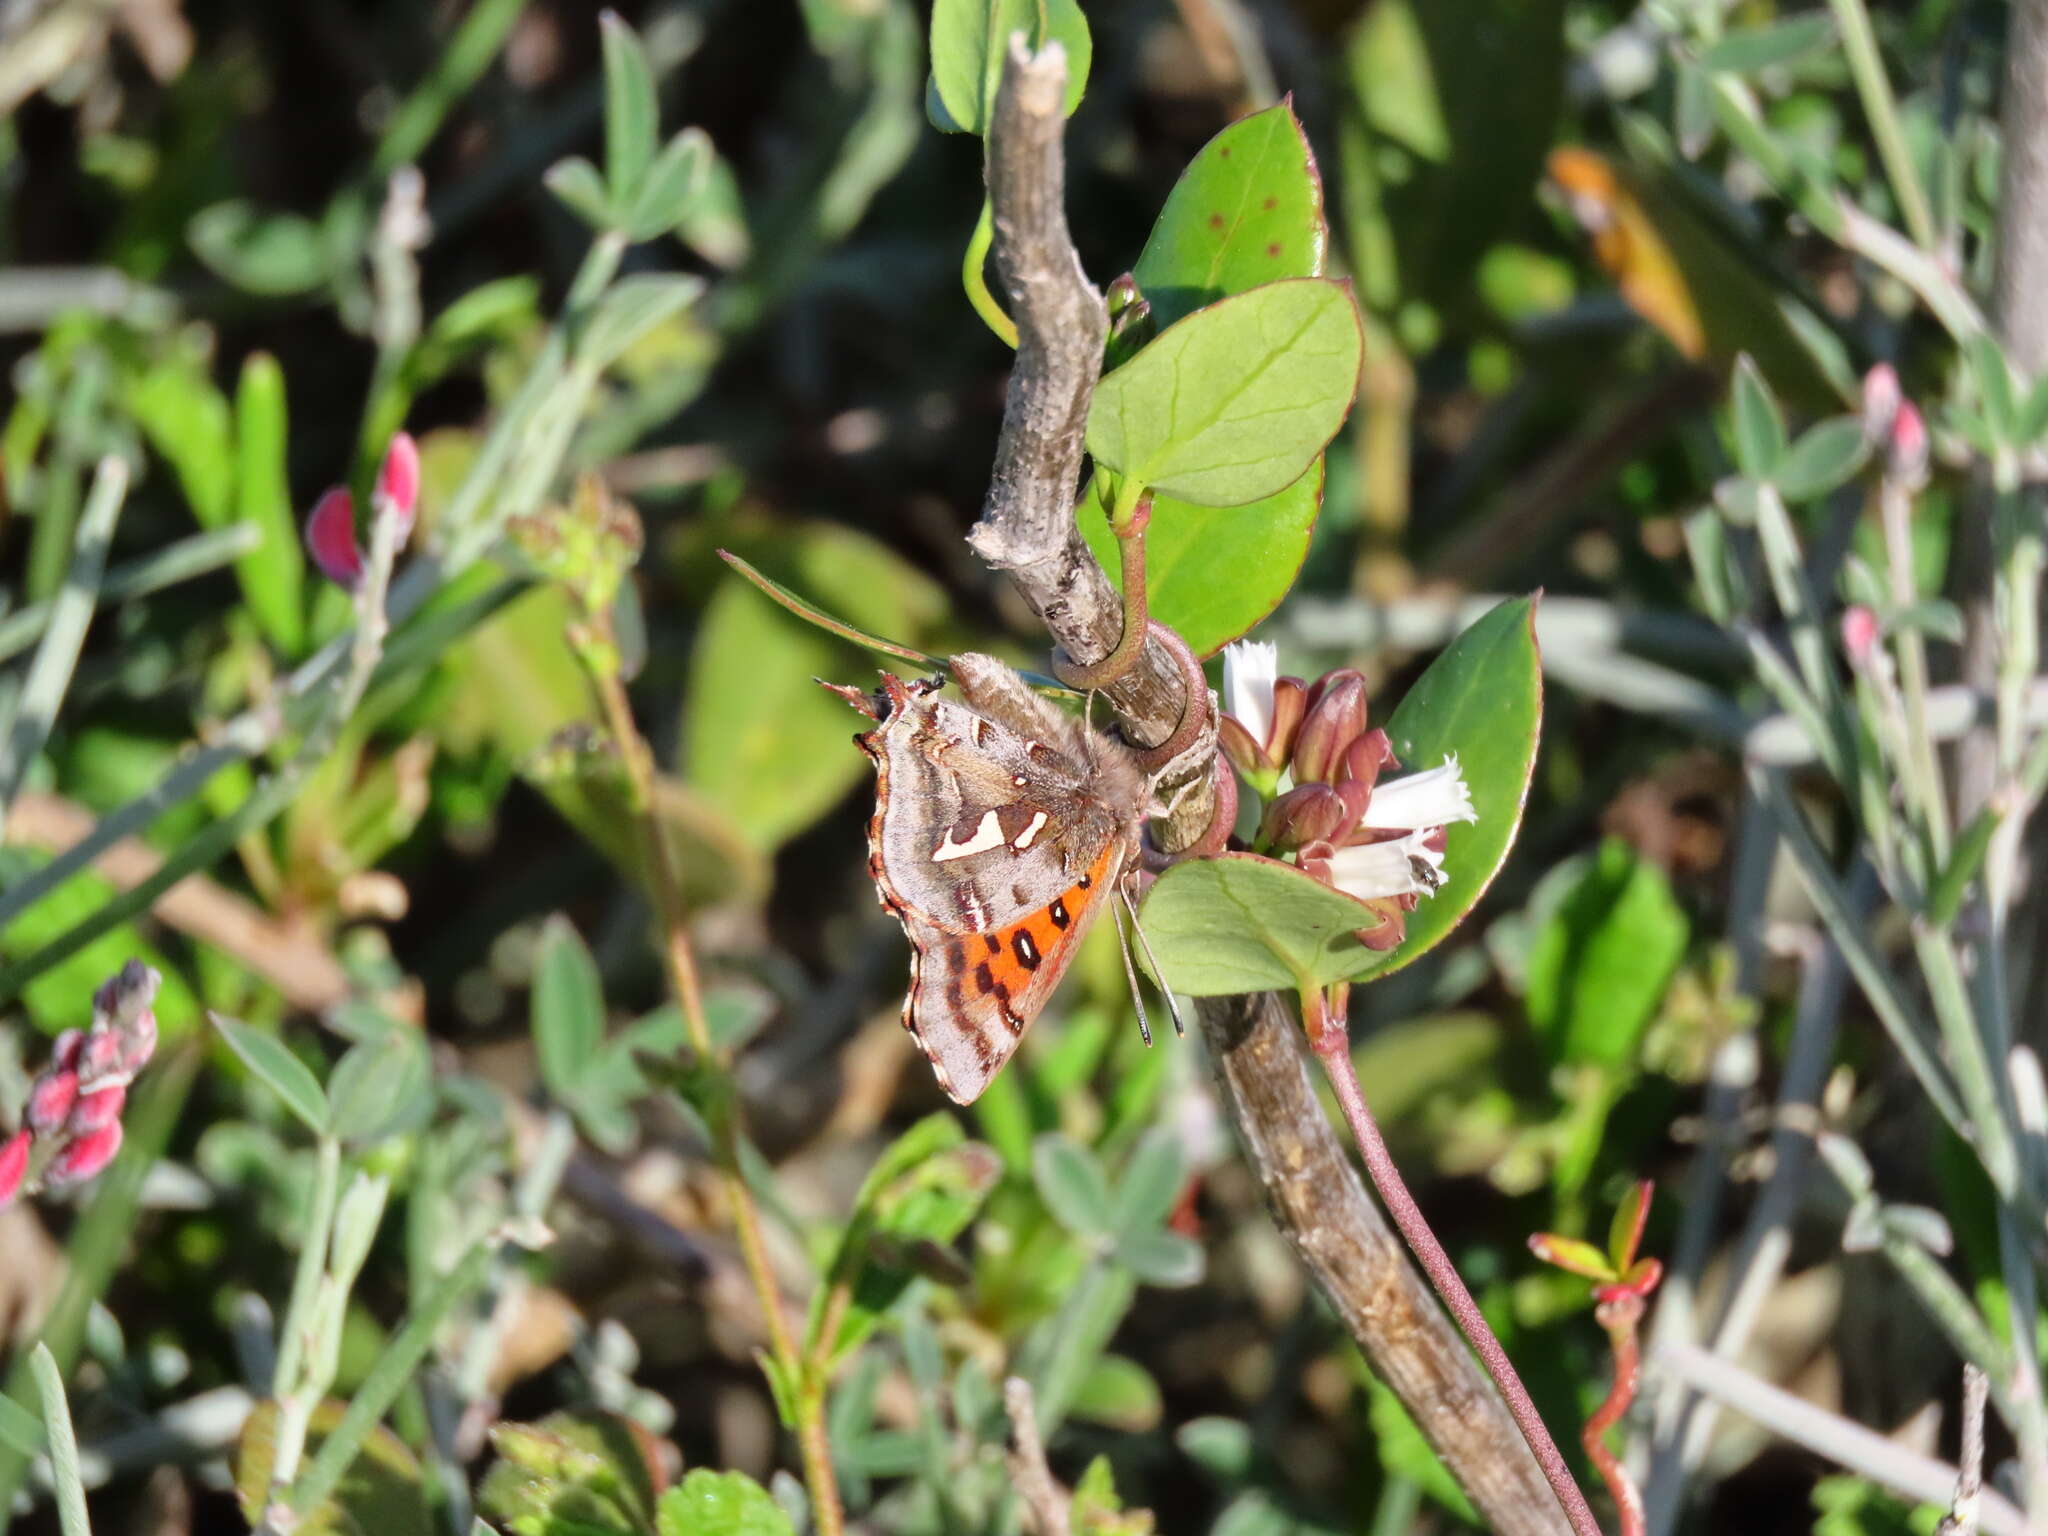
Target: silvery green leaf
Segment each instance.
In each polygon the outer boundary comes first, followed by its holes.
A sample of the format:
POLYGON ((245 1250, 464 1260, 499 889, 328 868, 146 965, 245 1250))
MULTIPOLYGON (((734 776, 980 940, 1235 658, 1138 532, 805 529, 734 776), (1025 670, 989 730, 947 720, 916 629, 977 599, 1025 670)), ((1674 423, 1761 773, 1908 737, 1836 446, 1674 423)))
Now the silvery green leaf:
POLYGON ((1165 1229, 1153 1229, 1125 1233, 1116 1244, 1115 1255, 1147 1284, 1162 1287, 1182 1287, 1196 1284, 1203 1274, 1205 1255, 1199 1244, 1181 1234, 1165 1229))
POLYGON ((712 156, 710 141, 701 128, 689 127, 677 133, 650 164, 627 221, 627 232, 633 240, 648 240, 679 224, 702 190, 712 156))
POLYGON ((1870 451, 1862 422, 1856 417, 1844 415, 1825 420, 1802 434, 1780 460, 1773 478, 1782 496, 1791 503, 1821 498, 1849 480, 1863 465, 1870 451))
POLYGON ((1953 1249, 1953 1236, 1949 1223, 1940 1212, 1927 1207, 1912 1205, 1894 1205, 1883 1208, 1882 1223, 1889 1234, 1918 1246, 1937 1256, 1947 1256, 1953 1249))
POLYGON ((654 155, 658 123, 658 106, 652 68, 639 36, 615 13, 608 10, 601 15, 605 99, 606 178, 612 205, 626 209, 634 206, 654 155))
POLYGON ((1823 1133, 1817 1141, 1819 1151, 1838 1181, 1853 1200, 1861 1200, 1869 1196, 1874 1186, 1874 1177, 1867 1159, 1855 1142, 1836 1133, 1823 1133))
POLYGON ((351 1287, 360 1273, 378 1229, 389 1192, 389 1179, 358 1171, 341 1198, 336 1213, 329 1264, 330 1272, 344 1288, 351 1287))
POLYGON ((615 222, 615 215, 601 175, 589 161, 580 157, 572 157, 554 163, 544 175, 544 184, 566 207, 594 229, 607 229, 615 222))
POLYGON ((1759 487, 1755 481, 1742 475, 1727 476, 1716 483, 1713 493, 1715 504, 1730 523, 1743 527, 1754 526, 1758 509, 1759 487))
POLYGON ((1884 1224, 1881 1209, 1875 1199, 1863 1199, 1854 1204, 1845 1225, 1842 1238, 1842 1250, 1847 1253, 1861 1253, 1875 1250, 1882 1243, 1884 1224))
POLYGON ((598 370, 609 366, 646 335, 691 304, 704 291, 703 279, 687 274, 629 276, 616 284, 602 298, 579 343, 579 361, 598 370))
POLYGON ((1732 379, 1732 431, 1735 460, 1743 474, 1759 481, 1772 479, 1786 451, 1787 436, 1782 412, 1770 388, 1753 359, 1745 355, 1739 360, 1732 379))

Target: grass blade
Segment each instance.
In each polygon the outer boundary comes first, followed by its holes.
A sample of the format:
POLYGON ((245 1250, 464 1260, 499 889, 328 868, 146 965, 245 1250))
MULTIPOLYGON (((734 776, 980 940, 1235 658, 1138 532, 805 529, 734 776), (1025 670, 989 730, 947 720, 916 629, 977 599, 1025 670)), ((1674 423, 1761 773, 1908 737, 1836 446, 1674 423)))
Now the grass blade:
POLYGON ((39 1388, 43 1420, 47 1436, 52 1478, 63 1536, 91 1536, 75 1436, 60 1369, 47 1345, 39 1342, 30 1356, 39 1388))
MULTIPOLYGON (((119 565, 106 573, 99 592, 101 604, 110 604, 150 594, 219 569, 255 549, 261 541, 260 531, 249 523, 238 523, 187 537, 139 559, 119 565)), ((0 620, 0 661, 6 661, 31 646, 49 622, 54 602, 41 602, 25 606, 0 620)))

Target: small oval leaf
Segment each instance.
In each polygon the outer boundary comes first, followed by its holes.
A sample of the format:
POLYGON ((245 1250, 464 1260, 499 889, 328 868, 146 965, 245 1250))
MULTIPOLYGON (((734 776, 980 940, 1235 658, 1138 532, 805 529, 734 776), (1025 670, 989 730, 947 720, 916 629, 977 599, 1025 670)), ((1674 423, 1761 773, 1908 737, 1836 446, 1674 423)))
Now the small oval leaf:
POLYGON ((565 1101, 573 1100, 598 1060, 604 1033, 604 1004, 601 984, 594 960, 568 919, 557 913, 546 920, 537 949, 531 998, 531 1022, 541 1075, 551 1094, 565 1101))
POLYGON ((1300 990, 1344 981, 1363 966, 1372 953, 1355 939, 1356 931, 1377 927, 1382 919, 1361 901, 1327 886, 1293 866, 1255 854, 1231 853, 1177 864, 1161 874, 1143 904, 1142 923, 1151 950, 1173 992, 1195 996, 1227 995, 1267 990, 1300 990))
POLYGON ((1109 1187, 1100 1163, 1092 1151, 1060 1133, 1049 1133, 1038 1138, 1033 1149, 1033 1177, 1042 1199, 1059 1222, 1078 1237, 1103 1237, 1115 1233, 1117 1222, 1109 1187))
POLYGON ((253 1029, 234 1019, 215 1013, 208 1015, 217 1030, 252 1073, 272 1089, 306 1127, 317 1134, 325 1132, 328 1113, 327 1100, 315 1075, 276 1036, 253 1029))
POLYGON ((1355 393, 1364 344, 1361 323, 1347 284, 1312 278, 1278 281, 1220 301, 1185 317, 1099 383, 1088 419, 1087 446, 1100 463, 1163 494, 1205 506, 1239 506, 1283 491, 1302 476, 1341 426, 1355 393))

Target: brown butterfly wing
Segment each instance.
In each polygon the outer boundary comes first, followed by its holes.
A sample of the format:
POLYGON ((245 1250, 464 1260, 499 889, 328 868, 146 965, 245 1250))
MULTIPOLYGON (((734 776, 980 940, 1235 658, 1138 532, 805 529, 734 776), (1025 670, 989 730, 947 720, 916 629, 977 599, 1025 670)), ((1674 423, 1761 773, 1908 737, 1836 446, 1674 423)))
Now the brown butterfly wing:
POLYGON ((1025 914, 999 929, 965 934, 944 929, 908 909, 899 913, 913 947, 911 983, 903 1021, 931 1062, 941 1087, 960 1105, 972 1104, 1014 1052, 1024 1032, 1052 994, 1088 930, 1105 907, 1133 844, 1120 838, 1109 843, 1073 885, 1042 908, 1025 914))

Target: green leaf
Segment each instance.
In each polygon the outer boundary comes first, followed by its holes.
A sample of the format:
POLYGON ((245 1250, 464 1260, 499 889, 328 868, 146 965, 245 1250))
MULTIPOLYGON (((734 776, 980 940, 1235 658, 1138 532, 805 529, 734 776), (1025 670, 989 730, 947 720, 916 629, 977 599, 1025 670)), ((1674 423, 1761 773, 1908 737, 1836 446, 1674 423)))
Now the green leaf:
POLYGON ((1100 463, 1163 494, 1209 506, 1234 506, 1273 495, 1299 479, 1341 426, 1356 388, 1364 341, 1348 286, 1320 279, 1291 279, 1266 285, 1198 310, 1169 328, 1130 361, 1101 379, 1090 412, 1086 444, 1100 463))
POLYGON ((1133 1151, 1118 1183, 1113 1202, 1113 1220, 1117 1230, 1128 1232, 1159 1226, 1171 1214, 1187 1184, 1186 1160, 1180 1136, 1173 1129, 1161 1126, 1146 1131, 1133 1151))
POLYGON ((211 1022, 250 1071, 274 1091, 289 1109, 311 1132, 324 1134, 328 1119, 328 1107, 325 1095, 313 1073, 274 1035, 263 1033, 222 1014, 209 1013, 211 1022))
POLYGON ((1092 56, 1092 39, 1078 0, 934 0, 930 32, 931 88, 944 112, 932 115, 933 124, 943 130, 987 135, 1011 35, 1021 30, 1034 50, 1053 40, 1065 47, 1068 75, 1064 110, 1070 115, 1084 94, 1092 56))
POLYGON ((1539 1233, 1530 1238, 1531 1251, 1542 1261, 1575 1274, 1598 1281, 1610 1282, 1619 1277, 1619 1267, 1591 1243, 1550 1233, 1539 1233))
POLYGON ((328 1082, 329 1134, 348 1142, 367 1143, 377 1140, 393 1126, 411 1115, 430 1082, 430 1065, 423 1040, 413 1030, 401 1026, 390 1029, 380 1039, 366 1040, 351 1047, 338 1062, 328 1082))
POLYGON ((1989 334, 1981 331, 1969 338, 1964 349, 1978 393, 1984 420, 1996 446, 2016 445, 2022 438, 2022 406, 2010 367, 2000 346, 1989 334))
POLYGON ((1174 1436, 1176 1445, 1192 1462, 1225 1484, 1240 1482, 1249 1476, 1255 1464, 1257 1452, 1251 1429, 1242 1421, 1212 1415, 1181 1424, 1174 1436))
POLYGON ((574 1103, 600 1053, 604 1035, 604 1001, 601 981, 593 957, 569 920, 558 912, 546 919, 536 951, 530 1011, 540 1073, 551 1094, 566 1103, 574 1103))
POLYGON ((308 219, 290 213, 264 213, 245 200, 231 200, 202 209, 187 225, 187 240, 199 260, 227 283, 254 294, 276 297, 304 294, 326 283, 330 273, 329 254, 320 228, 308 219))
POLYGON ((1099 1238, 1113 1235, 1117 1229, 1116 1213, 1101 1163, 1091 1150, 1063 1134, 1052 1131, 1037 1138, 1033 1148, 1033 1172, 1035 1184, 1045 1204, 1062 1226, 1077 1236, 1099 1238))
POLYGON ((656 1516, 657 1536, 795 1536, 789 1518, 764 1488, 741 1472, 712 1472, 701 1468, 689 1472, 679 1487, 670 1490, 661 1497, 656 1516))
POLYGON ((1193 1285, 1201 1279, 1204 1269, 1204 1251, 1198 1243, 1178 1233, 1161 1228, 1124 1233, 1115 1244, 1115 1256, 1148 1285, 1177 1288, 1193 1285))
POLYGON ((1699 64, 1710 70, 1738 74, 1751 74, 1770 68, 1787 65, 1834 43, 1836 30, 1832 15, 1825 11, 1815 11, 1759 26, 1732 29, 1699 54, 1699 64))
POLYGON ((228 401, 195 360, 178 356, 155 365, 129 388, 126 400, 153 448, 171 464, 185 498, 201 528, 219 529, 235 518, 234 484, 236 465, 232 411, 228 401))
POLYGON ((1446 828, 1445 884, 1407 916, 1404 940, 1393 951, 1370 956, 1352 979, 1361 980, 1398 970, 1440 943, 1476 905, 1505 862, 1518 830, 1535 764, 1542 713, 1542 679, 1534 632, 1535 598, 1504 601, 1461 633, 1413 685, 1386 726, 1398 760, 1409 769, 1433 768, 1449 755, 1457 756, 1479 820, 1446 828))
POLYGON ((1309 145, 1288 101, 1233 122, 1204 146, 1182 173, 1160 213, 1132 273, 1161 331, 1199 308, 1278 279, 1321 276, 1327 241, 1321 183, 1309 145))
POLYGON ((1732 416, 1735 461, 1743 474, 1751 479, 1772 480, 1786 451, 1786 427, 1777 402, 1754 359, 1744 354, 1734 370, 1732 416))
POLYGON ((1347 979, 1363 968, 1371 954, 1354 934, 1378 927, 1383 919, 1361 901, 1325 885, 1291 865, 1250 853, 1227 853, 1216 858, 1191 860, 1169 867, 1154 884, 1142 907, 1142 923, 1151 950, 1173 992, 1195 996, 1227 995, 1265 990, 1301 991, 1347 979))
POLYGON ((1146 1433, 1161 1423, 1163 1404, 1160 1388, 1150 1373, 1137 1363, 1124 1356, 1108 1354, 1098 1359, 1078 1388, 1070 1411, 1075 1418, 1132 1433, 1146 1433))
MULTIPOLYGON (((297 1529, 305 1536, 432 1536, 435 1527, 428 1512, 420 1466, 415 1456, 390 1429, 378 1424, 369 1429, 343 1478, 330 1497, 304 1517, 297 1529)), ((264 1401, 249 1412, 237 1444, 234 1477, 235 1492, 244 1517, 254 1527, 261 1524, 270 1496, 271 1470, 275 1463, 279 1408, 275 1401, 264 1401)), ((305 1449, 310 1456, 340 1427, 347 1405, 331 1400, 317 1404, 311 1415, 305 1449)))
POLYGON ((607 10, 600 17, 602 37, 607 188, 611 207, 620 211, 634 209, 655 150, 658 130, 658 106, 653 71, 639 36, 614 12, 607 10))
POLYGON ((1792 504, 1821 498, 1848 481, 1863 465, 1870 451, 1862 422, 1856 417, 1843 415, 1821 422, 1802 434, 1783 456, 1772 478, 1783 499, 1792 504))
POLYGON ((239 518, 259 531, 261 543, 236 561, 235 570, 245 603, 269 642, 288 657, 296 657, 304 650, 304 554, 290 494, 286 456, 287 420, 284 376, 276 359, 265 352, 251 353, 243 364, 235 403, 236 509, 239 518))
POLYGON ((577 358, 585 367, 607 369, 637 343, 696 300, 704 290, 704 280, 692 274, 642 274, 619 280, 604 294, 578 341, 577 358))
POLYGON ((1558 1062, 1617 1065, 1630 1059, 1684 953, 1690 928, 1663 872, 1618 839, 1610 838, 1537 936, 1528 961, 1526 1005, 1530 1021, 1558 1062))
POLYGON ((603 178, 595 166, 582 157, 570 157, 554 163, 543 176, 543 183, 569 210, 594 229, 609 229, 616 217, 603 178))
MULTIPOLYGON (((1179 633, 1199 657, 1212 655, 1269 616, 1294 584, 1308 550, 1322 498, 1324 471, 1320 455, 1301 478, 1276 494, 1241 507, 1213 508, 1157 494, 1146 534, 1146 588, 1150 614, 1179 633)), ((1081 501, 1082 535, 1120 592, 1122 579, 1120 557, 1106 518, 1093 512, 1092 485, 1081 501)))
POLYGON ((477 1507, 513 1532, 612 1531, 635 1536, 652 1528, 657 1503, 656 1490, 665 1479, 654 1437, 630 1419, 594 1411, 553 1413, 538 1423, 500 1423, 491 1427, 491 1440, 498 1457, 478 1488, 477 1507))
POLYGON ((675 134, 651 164, 627 223, 627 233, 635 240, 649 240, 682 222, 704 184, 713 155, 709 138, 701 128, 690 127, 675 134))
POLYGON ((1634 1265, 1647 1219, 1653 1186, 1650 1180, 1639 1180, 1632 1184, 1628 1193, 1617 1206, 1610 1228, 1609 1239, 1609 1257, 1615 1271, 1625 1273, 1634 1265))

